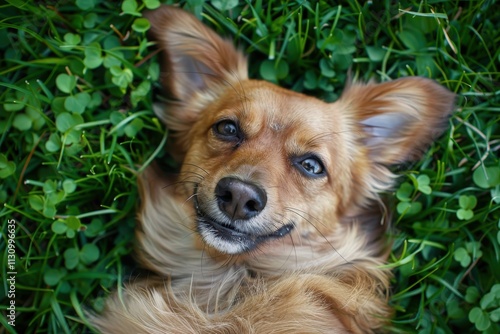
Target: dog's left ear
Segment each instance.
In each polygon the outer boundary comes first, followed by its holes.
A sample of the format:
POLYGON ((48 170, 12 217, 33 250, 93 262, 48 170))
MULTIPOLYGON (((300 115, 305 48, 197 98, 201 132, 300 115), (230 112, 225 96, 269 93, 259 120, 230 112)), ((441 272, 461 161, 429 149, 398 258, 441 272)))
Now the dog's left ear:
POLYGON ((155 114, 173 131, 176 138, 175 152, 169 152, 180 160, 189 146, 190 137, 188 133, 201 112, 212 102, 216 100, 221 92, 228 87, 237 87, 239 81, 247 79, 247 60, 233 45, 231 41, 223 39, 202 23, 193 15, 177 7, 163 5, 154 11, 145 12, 144 15, 152 24, 148 35, 157 42, 159 48, 162 52, 161 80, 166 94, 169 99, 164 108, 155 108, 155 114))
POLYGON ((339 100, 343 112, 354 122, 363 143, 368 150, 368 156, 371 161, 386 165, 390 165, 418 159, 423 151, 446 129, 449 117, 454 108, 455 94, 432 80, 419 77, 408 77, 384 83, 354 84, 348 87, 339 100))
MULTIPOLYGON (((197 98, 198 107, 200 103, 199 95, 203 95, 205 100, 215 99, 221 86, 226 87, 240 80, 247 79, 247 63, 245 57, 233 46, 231 41, 223 39, 212 30, 203 24, 193 15, 179 8, 163 5, 154 11, 145 12, 144 16, 151 22, 150 36, 157 42, 163 56, 161 79, 166 93, 180 104, 187 105, 197 98)), ((185 109, 183 113, 189 113, 185 109)), ((163 115, 158 115, 163 119, 163 115)))

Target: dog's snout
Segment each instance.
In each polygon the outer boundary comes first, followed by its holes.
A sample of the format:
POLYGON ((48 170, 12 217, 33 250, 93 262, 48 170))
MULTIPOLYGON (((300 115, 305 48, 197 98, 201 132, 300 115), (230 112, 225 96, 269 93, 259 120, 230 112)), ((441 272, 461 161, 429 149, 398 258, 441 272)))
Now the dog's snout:
POLYGON ((232 220, 247 220, 259 214, 264 209, 267 202, 267 197, 265 191, 259 187, 253 184, 231 177, 221 178, 215 189, 215 194, 220 210, 232 220))

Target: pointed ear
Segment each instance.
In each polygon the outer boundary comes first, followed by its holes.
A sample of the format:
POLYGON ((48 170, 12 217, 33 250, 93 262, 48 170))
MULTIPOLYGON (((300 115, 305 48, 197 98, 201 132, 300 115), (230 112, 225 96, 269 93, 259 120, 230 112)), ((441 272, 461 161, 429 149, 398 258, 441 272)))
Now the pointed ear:
POLYGON ((180 136, 189 129, 201 110, 209 103, 214 100, 224 87, 247 78, 247 63, 245 57, 234 47, 230 41, 224 40, 213 31, 204 25, 193 15, 181 9, 170 6, 163 5, 154 11, 145 12, 144 16, 151 22, 150 37, 157 42, 162 54, 162 66, 161 79, 165 92, 170 99, 167 109, 156 108, 155 112, 164 123, 172 130, 178 131, 180 136))
POLYGON ((242 54, 236 50, 230 41, 224 40, 213 31, 200 22, 195 16, 179 8, 164 5, 159 8, 145 13, 145 17, 151 22, 150 34, 158 44, 159 48, 163 51, 163 61, 162 80, 165 89, 177 99, 182 100, 188 99, 196 92, 210 89, 212 85, 223 84, 225 80, 235 81, 235 77, 241 80, 247 78, 247 65, 246 60, 242 54))
POLYGON ((380 84, 371 83, 364 85, 355 83, 346 89, 339 101, 342 107, 358 126, 362 141, 367 148, 369 157, 372 161, 387 165, 418 159, 423 151, 447 128, 449 116, 454 108, 455 94, 432 80, 418 77, 408 77, 380 84))
POLYGON ((163 5, 157 9, 143 14, 151 22, 150 37, 157 42, 159 48, 162 52, 161 80, 168 100, 165 106, 155 106, 155 113, 174 133, 176 140, 175 151, 170 151, 178 160, 182 159, 183 155, 189 146, 190 137, 188 133, 194 123, 199 118, 199 113, 218 97, 227 86, 235 86, 240 81, 247 79, 247 62, 244 56, 233 46, 232 42, 223 39, 188 12, 175 7, 163 5))

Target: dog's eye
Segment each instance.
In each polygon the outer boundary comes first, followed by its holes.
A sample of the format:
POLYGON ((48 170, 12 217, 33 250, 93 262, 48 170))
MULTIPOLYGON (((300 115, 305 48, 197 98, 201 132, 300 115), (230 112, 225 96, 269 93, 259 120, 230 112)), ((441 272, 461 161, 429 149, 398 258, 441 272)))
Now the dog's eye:
POLYGON ((224 120, 215 124, 213 128, 216 134, 225 138, 230 139, 234 138, 238 138, 239 134, 239 129, 237 125, 234 121, 228 120, 224 120))
POLYGON ((217 136, 224 140, 228 140, 230 141, 237 140, 241 140, 241 132, 236 122, 229 120, 224 120, 214 124, 213 129, 213 130, 217 136))
POLYGON ((301 158, 296 159, 295 164, 299 170, 304 174, 309 177, 322 177, 325 173, 325 169, 323 164, 320 159, 314 156, 309 156, 305 158, 301 158))
POLYGON ((323 171, 323 167, 319 161, 315 159, 311 158, 309 158, 302 161, 301 164, 305 171, 311 174, 321 174, 323 171))

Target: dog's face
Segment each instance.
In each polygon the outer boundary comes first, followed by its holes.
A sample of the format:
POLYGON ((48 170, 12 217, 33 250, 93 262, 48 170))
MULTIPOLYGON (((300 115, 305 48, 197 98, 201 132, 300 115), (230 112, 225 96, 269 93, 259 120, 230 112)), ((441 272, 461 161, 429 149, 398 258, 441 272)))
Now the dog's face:
POLYGON ((251 250, 260 244, 282 238, 281 242, 292 242, 293 238, 283 238, 296 230, 302 237, 328 233, 331 223, 337 221, 337 212, 344 197, 343 190, 351 178, 349 171, 349 134, 338 112, 329 104, 263 82, 246 80, 237 86, 229 86, 216 100, 201 111, 199 117, 190 130, 190 143, 184 159, 181 176, 192 182, 186 183, 188 192, 192 192, 197 214, 197 229, 207 243, 221 251, 234 254, 251 250))
POLYGON ((246 59, 228 42, 223 40, 189 14, 171 7, 164 7, 147 16, 153 23, 153 32, 165 54, 164 86, 175 101, 157 113, 177 135, 176 156, 183 162, 179 180, 183 185, 185 198, 191 198, 195 216, 192 223, 206 244, 223 253, 238 254, 250 251, 262 245, 278 247, 284 243, 298 243, 310 238, 322 238, 333 233, 344 217, 356 213, 357 208, 390 186, 392 175, 384 166, 412 159, 440 133, 453 106, 454 95, 430 80, 419 78, 402 79, 382 84, 354 85, 347 88, 339 101, 328 103, 263 82, 248 79, 246 59))

